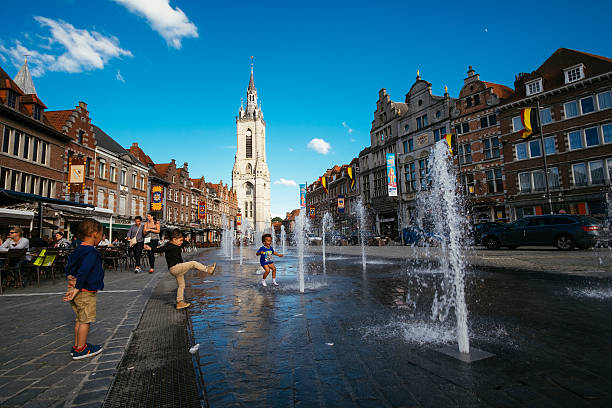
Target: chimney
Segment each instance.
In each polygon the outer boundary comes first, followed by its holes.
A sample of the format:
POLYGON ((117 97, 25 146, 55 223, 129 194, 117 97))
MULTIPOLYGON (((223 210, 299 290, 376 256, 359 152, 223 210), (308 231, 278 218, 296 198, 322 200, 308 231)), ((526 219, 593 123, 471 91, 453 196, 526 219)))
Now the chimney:
POLYGON ((176 165, 175 159, 171 159, 171 164, 176 165))
POLYGON ((136 148, 138 148, 139 147, 137 142, 133 142, 131 147, 136 148))

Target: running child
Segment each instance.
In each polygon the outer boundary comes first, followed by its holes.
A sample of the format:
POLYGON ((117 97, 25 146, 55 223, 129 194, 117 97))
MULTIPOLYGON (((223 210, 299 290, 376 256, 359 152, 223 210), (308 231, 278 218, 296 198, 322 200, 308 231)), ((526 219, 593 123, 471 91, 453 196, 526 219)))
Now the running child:
POLYGON ((272 259, 272 254, 283 258, 283 254, 276 253, 271 245, 272 245, 272 238, 271 234, 264 234, 262 237, 263 246, 259 248, 258 252, 255 254, 260 256, 260 264, 263 268, 265 272, 262 278, 262 285, 267 287, 266 280, 267 276, 272 272, 272 281, 273 285, 278 286, 276 279, 276 268, 272 259))
POLYGON ((169 272, 174 276, 177 281, 176 309, 183 309, 189 307, 190 303, 184 302, 184 297, 185 281, 184 276, 190 269, 196 269, 200 271, 207 272, 212 275, 216 267, 216 263, 210 266, 206 266, 196 261, 183 262, 182 255, 182 248, 187 244, 187 240, 184 240, 183 234, 180 230, 176 229, 172 231, 170 241, 160 247, 152 249, 149 245, 144 245, 144 249, 157 253, 165 253, 165 256, 169 272))
POLYGON ((90 324, 96 321, 96 295, 98 290, 102 290, 104 286, 104 273, 102 259, 96 248, 103 236, 103 227, 99 222, 93 219, 86 219, 79 224, 79 236, 83 240, 68 258, 65 270, 68 282, 68 289, 62 300, 70 303, 76 315, 74 332, 75 338, 71 353, 73 360, 78 360, 92 357, 102 352, 102 346, 87 343, 90 324))

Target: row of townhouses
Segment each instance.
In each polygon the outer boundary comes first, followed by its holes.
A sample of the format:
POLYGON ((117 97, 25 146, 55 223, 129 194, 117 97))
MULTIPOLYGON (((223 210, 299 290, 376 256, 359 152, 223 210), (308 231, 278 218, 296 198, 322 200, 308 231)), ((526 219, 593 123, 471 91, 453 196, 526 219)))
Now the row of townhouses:
POLYGON ((307 187, 307 207, 316 206, 315 217, 319 218, 325 212, 333 213, 338 228, 352 223, 343 219, 353 213, 351 201, 345 199, 348 211, 337 214, 338 195, 345 195, 353 200, 360 196, 369 213, 373 228, 379 234, 398 238, 400 229, 413 224, 419 211, 417 196, 426 193, 429 183, 429 158, 433 145, 450 133, 456 135, 457 144, 455 162, 459 177, 458 183, 465 197, 471 221, 475 223, 490 221, 512 221, 527 215, 562 212, 603 217, 609 210, 612 197, 612 59, 561 47, 533 72, 516 74, 513 88, 483 80, 470 65, 458 96, 451 98, 446 88, 443 95, 434 95, 431 84, 418 73, 403 102, 394 102, 385 89, 380 89, 370 133, 370 145, 363 149, 356 160, 345 166, 336 166, 322 175, 329 180, 329 188, 322 188, 320 180, 307 187), (543 144, 539 134, 523 140, 521 114, 523 108, 539 108, 543 144), (389 196, 386 155, 394 153, 397 179, 397 196, 389 196), (347 189, 346 166, 352 166, 357 177, 356 190, 347 189), (548 178, 549 194, 545 191, 548 178), (545 178, 545 159, 548 172, 545 178), (341 187, 332 189, 336 182, 341 187))
MULTIPOLYGON (((74 109, 50 111, 37 95, 26 61, 13 79, 0 67, 0 189, 8 193, 20 193, 24 197, 55 199, 65 203, 78 203, 82 207, 95 208, 91 213, 118 232, 128 228, 134 218, 152 211, 165 228, 181 227, 199 232, 202 240, 217 241, 219 230, 234 223, 238 212, 236 196, 226 184, 206 182, 204 178, 190 178, 187 162, 178 168, 173 158, 170 163, 155 163, 135 142, 126 150, 99 126, 93 123, 86 103, 80 101, 74 109), (69 186, 71 178, 70 171, 80 171, 70 163, 83 163, 82 187, 75 191, 69 186)), ((53 228, 70 230, 71 222, 77 222, 83 215, 82 211, 71 212, 69 206, 62 207, 63 220, 53 228)))

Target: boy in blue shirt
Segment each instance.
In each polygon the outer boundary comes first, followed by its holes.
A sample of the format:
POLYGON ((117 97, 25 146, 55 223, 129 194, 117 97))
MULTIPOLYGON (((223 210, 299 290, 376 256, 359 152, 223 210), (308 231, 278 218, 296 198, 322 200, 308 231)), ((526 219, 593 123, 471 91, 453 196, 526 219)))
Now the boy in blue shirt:
POLYGON ((103 227, 99 222, 93 219, 86 219, 79 224, 79 235, 82 241, 69 257, 66 266, 65 270, 68 281, 68 289, 62 300, 70 303, 76 315, 75 327, 74 331, 75 335, 74 345, 71 350, 72 360, 77 360, 92 357, 102 352, 102 347, 98 345, 90 345, 87 341, 90 326, 96 319, 96 292, 104 288, 104 272, 102 264, 102 259, 96 247, 102 239, 103 227))
POLYGON ((258 252, 255 254, 260 256, 260 264, 263 268, 265 272, 262 278, 262 285, 267 287, 266 281, 265 281, 270 272, 272 272, 273 281, 273 285, 278 286, 276 279, 276 268, 272 259, 272 255, 276 255, 282 258, 283 254, 276 253, 271 246, 272 242, 272 238, 271 234, 264 234, 262 237, 263 246, 259 248, 258 252))

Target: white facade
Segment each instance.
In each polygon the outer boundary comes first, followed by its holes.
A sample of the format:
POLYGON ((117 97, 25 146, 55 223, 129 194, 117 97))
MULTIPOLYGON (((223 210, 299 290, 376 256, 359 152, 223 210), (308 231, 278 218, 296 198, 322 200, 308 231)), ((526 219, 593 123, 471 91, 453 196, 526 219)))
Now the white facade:
POLYGON ((264 231, 271 226, 270 199, 270 176, 266 160, 265 135, 266 124, 263 118, 263 114, 257 100, 257 91, 254 85, 253 70, 251 66, 251 74, 247 94, 247 102, 246 109, 241 105, 236 121, 237 139, 237 149, 234 167, 232 173, 232 189, 236 192, 238 204, 244 219, 248 221, 248 225, 258 231, 264 231))

